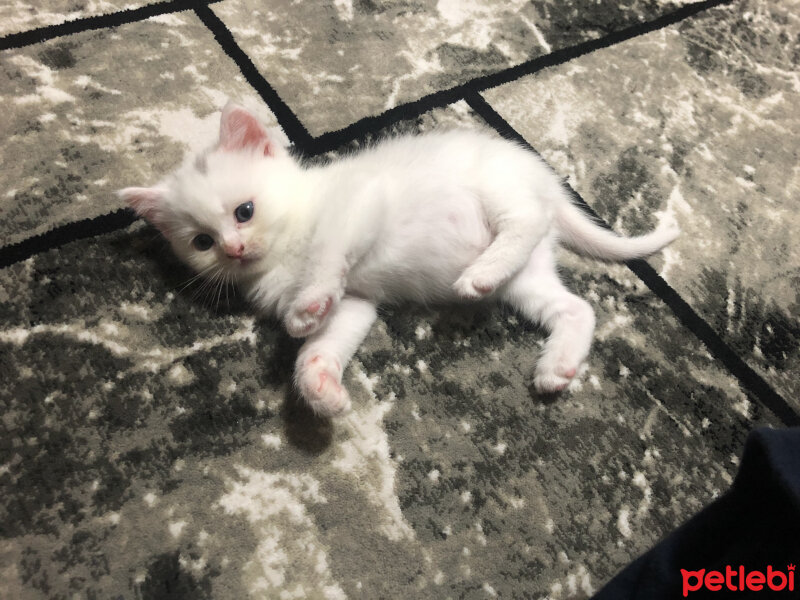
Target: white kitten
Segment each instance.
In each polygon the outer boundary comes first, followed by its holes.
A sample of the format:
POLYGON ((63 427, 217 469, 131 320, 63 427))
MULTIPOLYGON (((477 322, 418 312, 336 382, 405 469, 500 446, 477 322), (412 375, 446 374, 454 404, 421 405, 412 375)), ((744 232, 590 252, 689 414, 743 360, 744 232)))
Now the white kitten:
POLYGON ((646 235, 625 239, 596 225, 571 203, 559 180, 536 156, 515 144, 487 134, 465 130, 395 138, 324 167, 300 165, 249 111, 230 103, 223 109, 219 143, 152 188, 126 188, 119 193, 135 210, 162 231, 179 257, 200 273, 236 280, 260 312, 278 315, 291 336, 307 338, 297 358, 295 380, 302 395, 315 412, 332 417, 348 409, 351 401, 342 384, 342 372, 375 320, 377 304, 396 301, 445 302, 491 297, 507 302, 532 321, 541 322, 551 332, 535 370, 535 387, 543 394, 565 389, 589 351, 595 320, 590 305, 565 289, 557 274, 553 251, 558 241, 580 253, 612 261, 647 256, 673 241, 679 233, 676 226, 663 226, 646 235))

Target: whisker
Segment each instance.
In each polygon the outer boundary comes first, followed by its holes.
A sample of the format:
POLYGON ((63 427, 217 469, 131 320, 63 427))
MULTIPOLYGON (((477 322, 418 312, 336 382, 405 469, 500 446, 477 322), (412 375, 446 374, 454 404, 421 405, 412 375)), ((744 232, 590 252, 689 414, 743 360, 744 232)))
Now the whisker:
POLYGON ((214 310, 218 312, 221 298, 222 289, 222 285, 224 278, 225 274, 222 268, 216 278, 215 293, 213 297, 215 304, 214 310))
POLYGON ((231 301, 231 293, 228 288, 233 286, 234 277, 232 273, 220 265, 212 265, 202 270, 194 275, 185 282, 179 290, 179 294, 202 278, 202 281, 192 294, 191 299, 194 300, 201 296, 203 297, 202 303, 218 311, 224 297, 226 305, 230 309, 231 301))
POLYGON ((145 244, 149 246, 149 245, 153 244, 155 240, 160 239, 164 239, 162 234, 160 232, 156 232, 154 235, 146 240, 145 244))
POLYGON ((204 277, 197 288, 195 289, 193 294, 192 295, 192 299, 196 298, 209 283, 209 279, 208 277, 204 277))
POLYGON ((211 265, 188 279, 178 291, 179 294, 184 291, 187 287, 200 278, 206 275, 210 270, 214 268, 214 265, 211 265))
MULTIPOLYGON (((193 300, 197 298, 200 294, 205 294, 208 298, 208 292, 211 290, 216 278, 221 271, 221 267, 217 267, 216 270, 207 277, 195 292, 192 297, 193 300)), ((205 299, 204 302, 205 305, 205 299)))
POLYGON ((223 287, 225 298, 226 303, 226 307, 229 311, 230 305, 228 293, 228 288, 231 281, 232 275, 228 270, 223 277, 223 287))
POLYGON ((219 300, 221 289, 221 277, 218 277, 216 280, 214 289, 212 299, 214 303, 214 308, 215 312, 219 312, 219 300))
POLYGON ((233 277, 232 274, 228 273, 227 275, 226 273, 225 288, 225 297, 227 309, 230 310, 230 301, 228 291, 228 287, 232 282, 233 277))
POLYGON ((208 295, 209 308, 214 308, 215 297, 217 291, 219 278, 221 274, 222 270, 221 268, 215 272, 210 285, 208 295))
POLYGON ((180 294, 184 292, 191 284, 195 283, 200 276, 201 275, 197 275, 187 280, 185 284, 181 286, 181 288, 177 290, 177 293, 180 294))

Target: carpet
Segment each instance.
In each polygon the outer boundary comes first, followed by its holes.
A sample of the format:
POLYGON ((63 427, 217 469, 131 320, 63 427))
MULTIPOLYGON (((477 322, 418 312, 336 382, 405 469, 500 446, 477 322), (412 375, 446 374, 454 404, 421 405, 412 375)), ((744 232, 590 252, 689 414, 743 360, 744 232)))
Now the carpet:
POLYGON ((0 5, 0 355, 0 578, 6 598, 588 598, 616 573, 730 487, 749 431, 799 424, 800 255, 792 231, 797 231, 800 25, 796 1, 595 1, 267 0, 187 1, 47 0, 0 5), (392 133, 455 126, 489 128, 539 153, 564 179, 576 202, 623 235, 642 233, 667 216, 680 222, 684 235, 652 260, 610 266, 562 253, 563 280, 596 308, 598 323, 592 354, 566 394, 542 399, 531 388, 531 372, 545 335, 500 306, 385 308, 344 376, 355 408, 341 420, 320 420, 299 402, 290 382, 297 345, 275 322, 256 318, 233 289, 215 298, 204 296, 153 229, 127 211, 112 191, 125 186, 153 184, 191 149, 213 141, 221 108, 229 96, 254 106, 309 160, 326 160, 392 133))

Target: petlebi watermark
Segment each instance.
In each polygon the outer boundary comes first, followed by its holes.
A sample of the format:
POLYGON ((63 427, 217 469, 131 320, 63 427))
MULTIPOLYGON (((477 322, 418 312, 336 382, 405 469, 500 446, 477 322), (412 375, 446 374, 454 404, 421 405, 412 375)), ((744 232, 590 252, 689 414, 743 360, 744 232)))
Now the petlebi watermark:
POLYGON ((681 569, 683 588, 683 597, 687 597, 693 592, 704 590, 712 591, 755 592, 766 590, 791 592, 795 590, 795 564, 788 564, 785 570, 776 569, 771 565, 767 565, 765 571, 755 570, 748 571, 740 564, 737 569, 727 564, 724 572, 715 570, 702 569, 694 571, 681 569))

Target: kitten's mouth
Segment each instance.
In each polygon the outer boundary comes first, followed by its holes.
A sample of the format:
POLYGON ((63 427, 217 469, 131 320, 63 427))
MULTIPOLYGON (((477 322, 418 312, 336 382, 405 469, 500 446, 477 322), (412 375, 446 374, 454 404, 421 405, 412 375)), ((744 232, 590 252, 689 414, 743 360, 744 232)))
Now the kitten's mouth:
POLYGON ((260 258, 260 256, 252 256, 246 257, 244 256, 236 259, 236 261, 240 267, 246 267, 257 262, 260 258))

